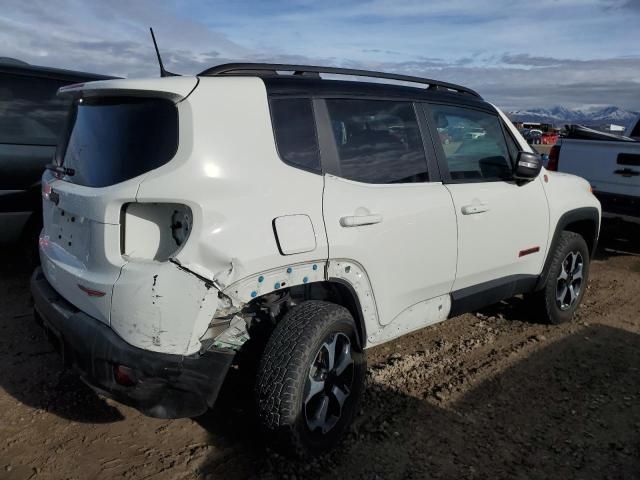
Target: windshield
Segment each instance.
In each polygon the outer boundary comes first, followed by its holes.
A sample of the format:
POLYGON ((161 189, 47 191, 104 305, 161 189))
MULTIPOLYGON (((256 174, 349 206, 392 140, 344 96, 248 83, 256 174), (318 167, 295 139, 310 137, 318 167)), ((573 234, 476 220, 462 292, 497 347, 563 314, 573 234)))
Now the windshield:
POLYGON ((104 97, 77 100, 73 106, 67 130, 66 143, 60 146, 57 156, 57 162, 73 173, 64 179, 77 184, 93 187, 102 187, 115 184, 130 179, 166 164, 175 155, 178 145, 178 120, 177 110, 173 102, 164 99, 133 97, 104 97))

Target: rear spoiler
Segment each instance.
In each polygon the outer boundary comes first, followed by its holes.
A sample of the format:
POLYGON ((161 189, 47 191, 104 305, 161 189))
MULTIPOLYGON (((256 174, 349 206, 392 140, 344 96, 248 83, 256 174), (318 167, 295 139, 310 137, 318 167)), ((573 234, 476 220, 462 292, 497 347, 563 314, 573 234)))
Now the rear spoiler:
POLYGON ((58 96, 71 96, 75 98, 98 96, 134 96, 167 98, 176 102, 185 99, 195 88, 199 81, 197 77, 163 77, 165 78, 142 79, 119 79, 94 81, 72 84, 61 87, 58 91, 58 96))

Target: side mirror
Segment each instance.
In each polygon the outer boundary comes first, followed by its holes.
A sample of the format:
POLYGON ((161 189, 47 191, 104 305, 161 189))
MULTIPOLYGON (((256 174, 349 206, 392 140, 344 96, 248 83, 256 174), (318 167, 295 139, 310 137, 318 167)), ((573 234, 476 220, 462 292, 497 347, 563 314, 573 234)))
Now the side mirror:
POLYGON ((523 151, 519 151, 513 175, 516 180, 529 181, 537 177, 542 169, 542 162, 539 155, 523 151))

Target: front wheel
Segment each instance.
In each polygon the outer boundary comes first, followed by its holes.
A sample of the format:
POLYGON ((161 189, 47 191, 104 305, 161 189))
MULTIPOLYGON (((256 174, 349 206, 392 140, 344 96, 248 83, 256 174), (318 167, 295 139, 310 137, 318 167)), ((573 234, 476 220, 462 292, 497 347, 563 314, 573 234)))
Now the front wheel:
POLYGON ((348 310, 341 306, 324 301, 307 301, 295 307, 287 313, 275 329, 266 346, 257 376, 256 393, 259 417, 270 444, 281 452, 303 457, 315 455, 334 446, 350 425, 364 390, 366 360, 359 343, 354 320, 348 310))
POLYGON ((555 251, 550 253, 553 255, 545 284, 542 290, 536 293, 533 298, 540 308, 544 320, 553 324, 563 323, 571 320, 581 301, 586 291, 589 269, 589 253, 587 245, 583 237, 574 232, 564 231, 561 235, 555 251))

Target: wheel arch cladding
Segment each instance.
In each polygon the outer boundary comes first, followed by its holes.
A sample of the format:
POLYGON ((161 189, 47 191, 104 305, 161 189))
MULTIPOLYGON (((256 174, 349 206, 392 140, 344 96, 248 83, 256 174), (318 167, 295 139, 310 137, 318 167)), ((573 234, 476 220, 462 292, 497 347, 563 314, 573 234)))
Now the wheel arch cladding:
POLYGON ((593 256, 593 254, 597 245, 597 239, 598 225, 596 220, 585 218, 586 219, 576 220, 564 226, 563 230, 570 231, 578 234, 583 237, 587 245, 590 256, 593 256))
POLYGON ((350 313, 354 320, 356 328, 356 333, 358 337, 359 347, 364 348, 366 341, 366 328, 364 316, 358 296, 353 286, 346 280, 339 278, 330 278, 326 283, 332 287, 333 294, 330 300, 346 308, 350 313))
POLYGON ((582 236, 587 244, 590 256, 592 256, 596 249, 600 225, 600 216, 596 207, 583 207, 566 212, 559 218, 554 231, 553 236, 539 281, 536 286, 536 290, 542 289, 546 281, 553 257, 553 253, 556 249, 560 240, 561 233, 564 231, 570 231, 578 234, 582 236))
MULTIPOLYGON (((304 301, 320 301, 329 302, 345 308, 349 311, 355 322, 357 339, 359 346, 363 349, 366 342, 366 329, 364 316, 357 293, 352 285, 346 280, 339 278, 331 278, 328 280, 322 280, 306 284, 307 289, 304 294, 304 301)), ((281 290, 285 291, 290 291, 302 287, 302 284, 293 284, 281 290)), ((268 294, 266 293, 251 300, 253 302, 259 300, 268 294)))

